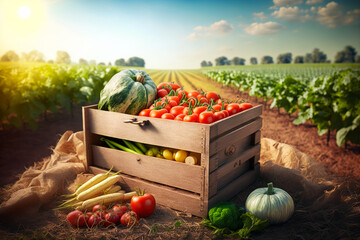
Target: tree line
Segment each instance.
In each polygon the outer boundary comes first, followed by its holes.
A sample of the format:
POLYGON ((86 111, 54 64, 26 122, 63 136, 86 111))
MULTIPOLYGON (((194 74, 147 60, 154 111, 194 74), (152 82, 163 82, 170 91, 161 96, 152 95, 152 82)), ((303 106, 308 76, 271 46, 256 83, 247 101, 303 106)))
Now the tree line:
MULTIPOLYGON (((27 53, 23 52, 20 57, 14 50, 8 50, 0 59, 0 61, 5 62, 15 62, 19 61, 30 62, 45 62, 44 55, 40 52, 36 50, 31 51, 27 53)), ((144 59, 134 56, 136 57, 131 57, 127 60, 122 58, 115 60, 114 65, 117 66, 145 67, 145 63, 144 59)), ((56 51, 56 60, 48 60, 47 63, 60 63, 71 64, 71 58, 69 54, 65 51, 56 51)), ((83 58, 80 58, 78 63, 82 65, 106 65, 103 61, 98 63, 94 60, 87 60, 83 58)), ((109 61, 108 65, 113 65, 109 61)))
MULTIPOLYGON (((276 59, 276 64, 286 64, 293 63, 297 64, 306 63, 330 63, 331 61, 327 59, 327 55, 323 52, 316 48, 310 53, 306 53, 304 56, 296 56, 293 60, 292 53, 288 52, 288 53, 279 54, 276 59)), ((350 46, 345 46, 345 48, 337 53, 334 60, 334 63, 360 63, 360 57, 357 53, 354 47, 350 46)), ((215 59, 215 66, 234 65, 245 65, 245 58, 235 57, 233 59, 229 59, 224 56, 222 56, 215 59)), ((260 64, 273 64, 274 60, 272 56, 266 55, 260 59, 260 64)), ((204 60, 200 63, 201 67, 206 67, 213 66, 213 62, 204 60)), ((251 56, 250 60, 250 64, 253 65, 259 64, 257 58, 251 56)))

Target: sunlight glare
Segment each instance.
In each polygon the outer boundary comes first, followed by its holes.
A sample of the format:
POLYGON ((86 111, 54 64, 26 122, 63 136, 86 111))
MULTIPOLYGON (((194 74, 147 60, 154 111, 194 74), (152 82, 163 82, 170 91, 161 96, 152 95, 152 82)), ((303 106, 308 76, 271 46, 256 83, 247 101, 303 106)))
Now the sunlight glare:
POLYGON ((31 14, 31 9, 27 6, 20 6, 18 10, 18 14, 20 18, 25 19, 29 18, 31 14))

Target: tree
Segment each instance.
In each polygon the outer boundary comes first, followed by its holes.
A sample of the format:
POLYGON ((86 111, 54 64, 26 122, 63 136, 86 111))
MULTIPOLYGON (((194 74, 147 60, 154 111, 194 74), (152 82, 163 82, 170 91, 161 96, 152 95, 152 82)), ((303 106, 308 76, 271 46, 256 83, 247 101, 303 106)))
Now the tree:
POLYGON ((291 63, 292 59, 292 54, 290 53, 286 53, 282 54, 279 54, 277 58, 277 63, 280 64, 286 64, 291 63))
POLYGON ((304 63, 312 63, 312 54, 311 53, 307 53, 304 58, 304 63))
POLYGON ((270 56, 263 56, 261 60, 261 64, 270 64, 274 63, 273 60, 274 59, 270 56))
POLYGON ((128 66, 141 67, 145 67, 145 63, 144 59, 137 57, 132 57, 130 58, 129 58, 126 64, 128 66))
POLYGON ((212 67, 213 65, 214 64, 210 61, 208 61, 207 64, 207 66, 212 67))
POLYGON ((82 65, 88 65, 88 63, 85 59, 81 58, 79 60, 79 64, 82 65))
POLYGON ((355 63, 360 63, 360 55, 356 55, 358 56, 355 56, 355 63))
POLYGON ((1 58, 1 61, 8 62, 12 62, 19 61, 19 57, 14 51, 10 50, 4 54, 1 58))
POLYGON ((322 52, 317 48, 315 48, 312 53, 312 63, 325 63, 327 59, 327 55, 322 52))
POLYGON ((125 59, 121 58, 119 59, 118 59, 115 61, 115 65, 118 66, 126 66, 126 62, 125 59))
POLYGON ((207 67, 208 66, 206 61, 204 60, 200 63, 201 67, 207 67))
POLYGON ((296 64, 300 63, 304 63, 304 57, 302 56, 296 56, 294 60, 295 65, 296 64))
POLYGON ((257 63, 257 58, 253 57, 250 58, 250 62, 252 65, 256 65, 258 62, 257 63))
POLYGON ((96 65, 96 61, 94 60, 89 60, 89 65, 96 65))
POLYGON ((227 57, 223 56, 216 58, 215 61, 215 65, 217 66, 230 65, 230 62, 227 57))
POLYGON ((242 58, 236 57, 234 57, 231 61, 231 65, 245 65, 245 62, 246 60, 242 58))
POLYGON ((70 64, 71 62, 70 55, 65 51, 57 51, 56 54, 56 63, 63 63, 70 64))
POLYGON ((335 57, 335 63, 354 63, 355 61, 355 57, 357 53, 355 49, 351 45, 350 47, 349 45, 345 47, 344 50, 338 52, 335 57))
POLYGON ((103 66, 107 65, 103 62, 101 62, 99 63, 97 64, 103 66))
POLYGON ((31 50, 33 51, 29 52, 28 57, 28 61, 33 62, 44 62, 44 55, 40 52, 36 50, 31 50))

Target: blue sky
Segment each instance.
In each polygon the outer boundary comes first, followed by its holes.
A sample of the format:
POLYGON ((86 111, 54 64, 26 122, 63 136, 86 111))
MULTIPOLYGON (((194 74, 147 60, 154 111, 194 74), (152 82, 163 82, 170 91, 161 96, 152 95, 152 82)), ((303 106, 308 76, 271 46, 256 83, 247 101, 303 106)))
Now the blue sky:
POLYGON ((352 45, 360 54, 360 1, 337 0, 333 1, 319 0, 255 0, 193 1, 177 0, 171 1, 159 0, 155 1, 105 0, 101 1, 87 0, 0 0, 0 56, 9 50, 13 50, 19 54, 36 49, 44 54, 46 60, 55 59, 57 50, 63 50, 69 53, 73 62, 78 62, 80 58, 113 64, 116 59, 137 56, 144 59, 147 68, 170 69, 199 68, 202 60, 211 61, 220 56, 245 58, 248 65, 250 57, 260 58, 265 55, 270 55, 275 59, 281 53, 291 52, 293 57, 311 52, 314 48, 318 48, 326 54, 331 61, 335 55, 347 45, 352 45), (20 6, 27 6, 30 11, 28 15, 19 14, 20 6))

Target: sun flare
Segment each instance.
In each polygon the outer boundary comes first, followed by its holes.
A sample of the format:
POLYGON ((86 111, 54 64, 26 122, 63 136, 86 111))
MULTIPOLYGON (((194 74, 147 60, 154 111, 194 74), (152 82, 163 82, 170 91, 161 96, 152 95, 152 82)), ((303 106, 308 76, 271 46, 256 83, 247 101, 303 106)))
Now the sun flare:
POLYGON ((18 10, 18 15, 21 19, 25 19, 29 18, 31 14, 31 10, 30 7, 26 6, 20 6, 18 10))

